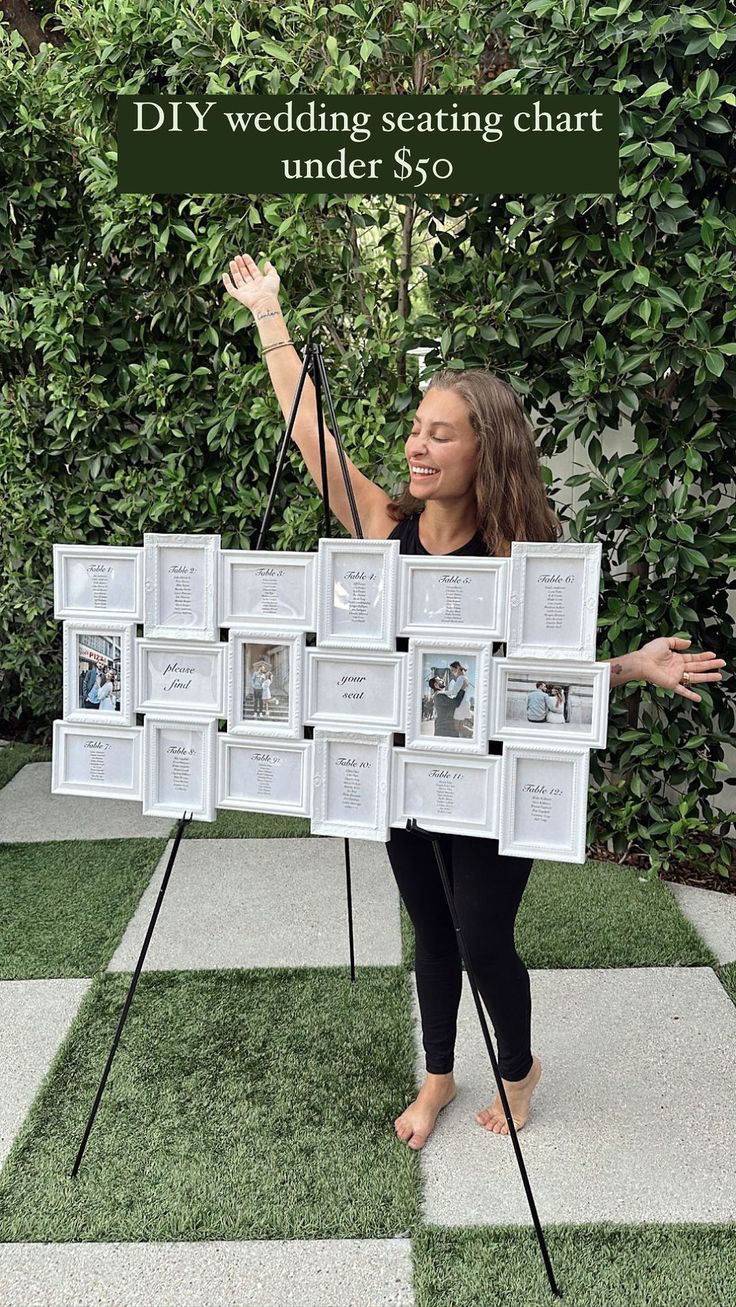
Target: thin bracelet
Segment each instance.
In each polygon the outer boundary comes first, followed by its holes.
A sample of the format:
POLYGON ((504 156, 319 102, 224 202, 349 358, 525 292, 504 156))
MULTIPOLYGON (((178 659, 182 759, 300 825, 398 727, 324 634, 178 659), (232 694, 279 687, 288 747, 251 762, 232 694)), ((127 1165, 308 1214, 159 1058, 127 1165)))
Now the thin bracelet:
POLYGON ((294 342, 290 339, 285 341, 277 343, 273 343, 268 345, 261 350, 262 355, 268 352, 268 351, 288 345, 293 345, 294 342))

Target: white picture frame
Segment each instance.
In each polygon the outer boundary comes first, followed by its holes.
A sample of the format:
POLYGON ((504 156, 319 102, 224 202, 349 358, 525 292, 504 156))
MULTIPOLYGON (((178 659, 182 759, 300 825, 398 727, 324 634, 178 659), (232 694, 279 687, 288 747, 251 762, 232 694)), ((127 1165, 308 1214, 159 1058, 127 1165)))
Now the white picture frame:
POLYGON ((179 818, 186 812, 196 820, 211 822, 216 819, 216 757, 217 719, 159 713, 148 713, 144 719, 143 734, 143 815, 179 818))
POLYGON ((219 808, 305 817, 311 817, 312 801, 312 770, 313 742, 236 736, 220 733, 218 737, 218 769, 217 804, 219 808))
POLYGON ((142 801, 142 727, 98 727, 66 722, 58 719, 53 722, 52 735, 52 764, 51 793, 82 796, 88 798, 105 798, 142 801))
POLYGON ((59 620, 87 619, 143 622, 143 547, 97 546, 65 544, 53 544, 54 600, 54 617, 59 620))
POLYGON ((468 639, 464 637, 436 639, 409 637, 406 679, 406 747, 417 750, 467 754, 488 754, 488 708, 492 644, 488 641, 468 639), (464 677, 469 681, 463 701, 452 710, 445 701, 456 697, 464 677), (471 713, 457 728, 454 724, 457 711, 471 713), (457 661, 467 670, 456 676, 449 665, 457 661), (445 682, 444 690, 437 684, 437 680, 445 682), (451 732, 458 729, 463 732, 458 735, 451 732))
POLYGON ((157 711, 175 714, 201 713, 221 718, 225 717, 225 688, 228 646, 225 642, 209 645, 202 643, 170 642, 144 638, 136 641, 136 708, 138 712, 157 711))
POLYGON ((317 556, 315 552, 222 550, 219 556, 219 624, 221 628, 268 625, 274 630, 315 631, 317 556))
POLYGON ((392 734, 388 732, 348 731, 339 728, 315 727, 314 734, 313 802, 311 822, 312 834, 386 842, 389 836, 390 769, 391 765, 392 734))
POLYGON ((419 826, 435 832, 466 834, 493 839, 498 839, 502 755, 448 757, 445 753, 425 753, 405 748, 393 748, 391 794, 391 828, 405 828, 409 819, 414 818, 419 826))
POLYGON ((506 640, 508 616, 508 584, 510 560, 506 558, 461 556, 455 557, 401 555, 399 561, 399 636, 446 634, 502 642, 506 640))
POLYGON ((136 624, 88 618, 63 621, 63 720, 70 722, 94 724, 102 717, 103 724, 114 728, 135 726, 135 676, 134 647, 136 624), (90 707, 90 694, 97 697, 100 707, 90 707))
POLYGON ((144 533, 144 637, 148 639, 213 642, 218 639, 217 584, 217 558, 220 546, 220 535, 144 533))
POLYGON ((548 860, 584 864, 586 849, 587 801, 590 751, 587 747, 551 744, 544 747, 517 742, 503 744, 502 763, 499 854, 548 860))
POLYGON ((370 653, 360 650, 343 651, 325 650, 317 647, 306 650, 306 691, 305 724, 310 725, 365 726, 369 728, 404 732, 406 653, 370 653))
POLYGON ((318 551, 317 596, 317 643, 321 648, 354 649, 391 652, 394 648, 398 601, 399 540, 381 539, 320 539, 318 551))
POLYGON ((251 628, 230 628, 228 644, 227 711, 227 730, 230 735, 266 736, 287 739, 302 739, 304 735, 303 714, 305 633, 255 627, 251 628), (259 697, 254 680, 260 670, 265 670, 259 697), (269 673, 271 678, 268 682, 269 701, 264 700, 264 685, 269 673))
POLYGON ((492 661, 490 739, 521 740, 538 745, 550 743, 578 744, 593 748, 604 748, 607 742, 610 684, 610 662, 585 664, 495 657, 492 661))
POLYGON ((557 659, 565 661, 595 661, 597 619, 600 583, 602 543, 545 542, 512 542, 509 594, 509 616, 506 652, 507 657, 557 659))

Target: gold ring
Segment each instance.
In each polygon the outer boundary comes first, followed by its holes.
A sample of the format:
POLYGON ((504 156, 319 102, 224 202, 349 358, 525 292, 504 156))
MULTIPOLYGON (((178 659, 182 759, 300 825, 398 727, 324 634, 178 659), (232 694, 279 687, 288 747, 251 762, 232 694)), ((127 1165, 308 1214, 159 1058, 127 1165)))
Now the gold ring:
POLYGON ((681 680, 686 687, 689 686, 691 677, 689 672, 685 671, 682 675, 681 680))

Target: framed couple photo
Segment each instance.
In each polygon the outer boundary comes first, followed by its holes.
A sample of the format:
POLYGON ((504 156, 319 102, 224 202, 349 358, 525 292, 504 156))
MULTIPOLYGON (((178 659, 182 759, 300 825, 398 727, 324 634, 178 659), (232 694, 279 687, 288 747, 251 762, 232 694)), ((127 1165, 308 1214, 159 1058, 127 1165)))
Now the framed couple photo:
POLYGON ((460 638, 453 640, 410 637, 407 659, 406 686, 406 748, 451 753, 488 754, 488 713, 492 642, 460 638))
POLYGON ((494 658, 491 692, 490 739, 519 740, 544 744, 552 742, 583 744, 590 748, 604 748, 607 738, 610 672, 610 662, 595 663, 589 666, 552 660, 524 661, 507 658, 494 658))
POLYGON ((90 618, 64 621, 63 626, 63 720, 70 722, 97 724, 115 727, 131 727, 135 725, 134 650, 136 624, 110 621, 102 622, 90 618))
POLYGON ((227 703, 227 728, 230 735, 251 735, 299 739, 303 738, 303 702, 305 633, 255 628, 231 628, 229 634, 228 688, 227 703))

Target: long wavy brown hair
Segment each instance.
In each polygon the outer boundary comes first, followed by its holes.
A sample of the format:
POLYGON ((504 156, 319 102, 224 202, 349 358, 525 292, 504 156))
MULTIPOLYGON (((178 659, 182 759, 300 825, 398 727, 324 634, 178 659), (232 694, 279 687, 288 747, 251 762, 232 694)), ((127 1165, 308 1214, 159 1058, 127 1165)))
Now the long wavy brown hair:
MULTIPOLYGON (((518 396, 511 386, 490 372, 479 369, 460 371, 445 369, 434 374, 427 389, 451 389, 465 401, 471 426, 477 437, 479 453, 476 480, 476 509, 478 526, 490 556, 509 556, 511 541, 555 541, 562 533, 562 524, 548 502, 532 428, 518 396)), ((389 515, 398 522, 424 510, 424 503, 412 496, 408 487, 388 505, 389 515)))

